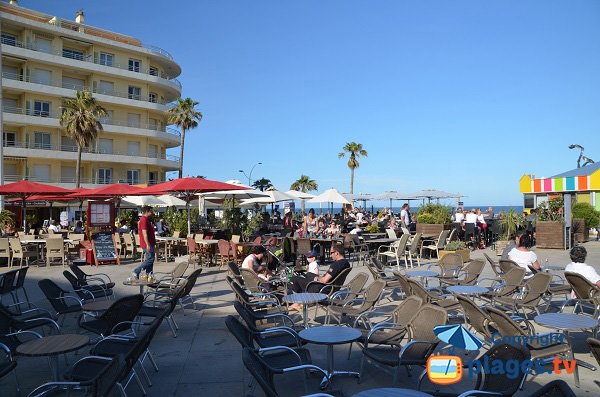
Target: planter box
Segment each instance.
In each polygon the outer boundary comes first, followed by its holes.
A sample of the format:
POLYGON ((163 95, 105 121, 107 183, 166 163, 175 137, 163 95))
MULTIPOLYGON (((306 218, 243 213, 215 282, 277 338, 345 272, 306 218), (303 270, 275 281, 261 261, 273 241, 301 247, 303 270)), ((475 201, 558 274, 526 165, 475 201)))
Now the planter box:
POLYGON ((589 233, 589 229, 586 225, 584 219, 573 219, 572 224, 572 230, 574 234, 574 239, 575 243, 581 243, 586 242, 590 240, 589 233))
POLYGON ((443 256, 444 256, 451 253, 456 253, 461 255, 463 259, 463 263, 469 262, 471 260, 470 257, 470 251, 467 249, 460 249, 462 250, 452 251, 440 250, 439 253, 439 259, 443 258, 443 256))
POLYGON ((539 248, 543 248, 564 249, 565 244, 564 225, 562 222, 550 221, 536 221, 536 246, 539 248))
POLYGON ((501 256, 505 248, 509 245, 510 241, 508 240, 499 240, 495 242, 495 252, 497 256, 501 256))
POLYGON ((444 230, 448 230, 450 229, 452 225, 436 224, 425 224, 417 223, 416 226, 416 231, 417 233, 421 233, 429 235, 438 235, 444 230))

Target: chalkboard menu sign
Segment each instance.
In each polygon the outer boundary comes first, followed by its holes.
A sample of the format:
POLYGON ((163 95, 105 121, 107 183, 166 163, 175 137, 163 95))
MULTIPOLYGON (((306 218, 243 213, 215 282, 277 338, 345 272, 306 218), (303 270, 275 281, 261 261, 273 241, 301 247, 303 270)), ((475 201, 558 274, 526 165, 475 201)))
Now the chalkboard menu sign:
POLYGON ((113 234, 108 232, 100 232, 92 235, 92 242, 95 260, 96 265, 103 261, 115 261, 120 265, 120 259, 117 253, 115 245, 113 238, 113 234))

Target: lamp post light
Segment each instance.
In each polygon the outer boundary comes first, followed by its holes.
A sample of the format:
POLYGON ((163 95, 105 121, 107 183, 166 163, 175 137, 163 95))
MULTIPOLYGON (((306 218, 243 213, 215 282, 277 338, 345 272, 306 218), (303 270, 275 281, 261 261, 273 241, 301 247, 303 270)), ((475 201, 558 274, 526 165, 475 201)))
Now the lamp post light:
POLYGON ((248 178, 248 184, 250 187, 251 183, 251 178, 254 168, 258 165, 262 165, 262 162, 259 162, 255 164, 251 167, 249 174, 247 174, 242 170, 240 168, 239 172, 243 174, 244 176, 248 178))

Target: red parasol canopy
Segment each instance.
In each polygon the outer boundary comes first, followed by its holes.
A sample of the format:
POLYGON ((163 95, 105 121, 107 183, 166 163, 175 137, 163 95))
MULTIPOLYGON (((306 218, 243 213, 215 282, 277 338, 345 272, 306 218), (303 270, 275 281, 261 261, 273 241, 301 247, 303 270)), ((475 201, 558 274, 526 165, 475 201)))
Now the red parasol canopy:
POLYGON ((48 201, 52 202, 54 201, 61 202, 78 201, 84 199, 83 197, 74 197, 73 194, 85 192, 90 190, 90 189, 79 187, 81 188, 72 189, 69 194, 64 195, 46 194, 38 194, 30 196, 26 201, 30 202, 31 201, 48 201))
POLYGON ((240 186, 225 183, 202 178, 186 177, 162 183, 145 188, 137 193, 139 195, 159 195, 171 193, 177 193, 179 198, 180 198, 186 202, 188 222, 188 234, 190 231, 191 222, 190 218, 189 203, 193 200, 197 198, 197 194, 217 191, 230 190, 240 190, 240 186))
POLYGON ((69 197, 74 198, 121 198, 130 195, 137 195, 139 191, 144 189, 139 187, 125 184, 113 184, 98 188, 86 190, 69 195, 69 197))
POLYGON ((145 195, 158 195, 172 193, 181 193, 183 197, 180 198, 188 202, 194 199, 197 194, 225 190, 241 190, 240 186, 225 183, 201 178, 185 177, 144 188, 136 194, 145 195))
POLYGON ((0 186, 0 195, 7 195, 24 199, 36 194, 59 195, 65 195, 73 192, 67 189, 61 188, 56 186, 33 182, 26 180, 7 184, 0 186))
POLYGON ((22 222, 25 232, 27 232, 26 217, 26 200, 32 196, 37 194, 58 195, 67 195, 73 191, 66 189, 51 185, 49 185, 33 182, 26 180, 21 181, 0 186, 0 195, 4 195, 21 198, 23 210, 22 213, 22 222))

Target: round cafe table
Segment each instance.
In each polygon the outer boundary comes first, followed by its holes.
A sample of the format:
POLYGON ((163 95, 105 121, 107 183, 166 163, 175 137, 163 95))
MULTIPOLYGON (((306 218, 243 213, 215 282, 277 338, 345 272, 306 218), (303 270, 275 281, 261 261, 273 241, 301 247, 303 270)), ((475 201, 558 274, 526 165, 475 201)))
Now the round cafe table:
POLYGON ((317 303, 327 299, 329 297, 325 294, 319 293, 293 293, 283 297, 283 301, 287 303, 298 304, 303 304, 303 313, 304 327, 307 328, 308 326, 308 305, 312 303, 317 303))
POLYGON ((461 295, 480 295, 489 292, 489 289, 485 287, 465 285, 457 285, 455 286, 451 286, 445 287, 448 291, 454 294, 461 295))
POLYGON ((62 334, 60 335, 53 335, 31 340, 17 346, 16 351, 20 355, 33 357, 48 356, 54 380, 58 380, 58 355, 68 353, 80 349, 89 343, 89 337, 85 335, 75 334, 62 334))
POLYGON ((377 388, 363 391, 353 395, 353 397, 434 397, 430 394, 419 391, 411 389, 401 388, 377 388))
MULTIPOLYGON (((599 325, 598 320, 588 316, 569 313, 545 313, 534 317, 534 321, 538 324, 549 328, 563 331, 567 340, 567 342, 570 346, 569 336, 569 332, 575 330, 580 330, 591 329, 592 335, 599 325)), ((584 361, 577 359, 574 371, 575 383, 578 388, 580 386, 578 368, 580 365, 584 367, 595 371, 596 367, 584 361)), ((571 359, 574 358, 572 351, 571 353, 571 359)))
POLYGON ((123 285, 130 286, 139 286, 140 292, 140 294, 143 294, 144 287, 147 286, 152 285, 156 285, 158 281, 154 280, 150 281, 137 279, 133 279, 131 280, 127 280, 123 281, 123 285))
POLYGON ((411 270, 413 271, 408 271, 407 270, 406 275, 410 277, 418 277, 422 278, 427 277, 437 277, 438 273, 434 271, 424 270, 411 270))
POLYGON ((311 343, 327 345, 327 374, 323 379, 321 383, 321 388, 324 389, 329 385, 333 377, 341 375, 359 376, 359 372, 345 371, 338 371, 334 370, 333 345, 353 342, 360 338, 362 334, 360 330, 344 326, 322 326, 304 329, 299 332, 299 336, 304 340, 311 343))

